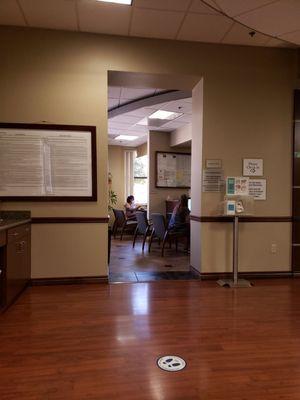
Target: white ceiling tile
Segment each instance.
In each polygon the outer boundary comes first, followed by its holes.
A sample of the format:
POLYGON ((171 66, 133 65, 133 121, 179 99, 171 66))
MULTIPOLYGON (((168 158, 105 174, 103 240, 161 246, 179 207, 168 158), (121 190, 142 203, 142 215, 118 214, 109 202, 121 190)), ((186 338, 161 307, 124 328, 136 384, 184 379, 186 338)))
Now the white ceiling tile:
POLYGON ((191 0, 136 0, 134 1, 134 5, 135 7, 146 8, 163 10, 178 11, 186 11, 189 5, 190 1, 191 0))
POLYGON ((164 104, 163 110, 168 111, 176 112, 181 113, 191 113, 192 111, 192 103, 185 102, 181 100, 175 100, 177 101, 172 101, 164 104))
POLYGON ((16 1, 17 0, 1 0, 0 3, 0 24, 3 25, 8 25, 25 26, 26 24, 20 9, 16 1))
POLYGON ((80 30, 90 32, 103 33, 119 35, 127 35, 128 33, 130 19, 132 7, 122 5, 86 0, 79 0, 78 4, 79 20, 80 30))
POLYGON ((179 40, 191 40, 205 42, 220 42, 232 24, 232 21, 226 17, 219 15, 210 15, 196 14, 192 13, 188 14, 180 31, 178 37, 179 40))
POLYGON ((266 42, 265 47, 288 47, 292 46, 290 44, 278 39, 274 38, 271 38, 266 42))
POLYGON ((120 98, 121 92, 121 87, 111 86, 109 86, 108 89, 108 96, 109 98, 113 98, 117 99, 120 98))
POLYGON ((111 120, 109 120, 109 124, 110 128, 117 129, 128 129, 131 124, 125 123, 114 122, 111 120))
POLYGON ((200 0, 193 0, 193 1, 189 10, 189 12, 192 12, 206 14, 218 14, 218 11, 215 10, 214 8, 219 8, 212 2, 211 2, 212 7, 209 7, 209 6, 205 4, 200 0))
POLYGON ((124 99, 120 99, 119 103, 120 107, 122 105, 124 105, 128 103, 132 102, 133 99, 132 99, 122 98, 124 99))
POLYGON ((40 27, 54 29, 73 30, 77 30, 77 23, 75 6, 75 2, 72 0, 38 0, 40 1, 32 0, 18 0, 21 6, 29 26, 34 27, 40 27))
MULTIPOLYGON (((218 10, 222 11, 217 3, 217 0, 205 0, 205 4, 206 3, 210 5, 215 8, 220 9, 218 10)), ((201 1, 203 0, 199 0, 201 1)))
POLYGON ((116 107, 119 105, 119 101, 118 99, 110 98, 108 100, 108 105, 109 109, 116 107))
POLYGON ((147 126, 139 125, 136 124, 136 125, 131 126, 130 129, 131 132, 137 132, 144 133, 148 131, 148 127, 147 126))
POLYGON ((109 120, 111 122, 115 122, 124 124, 124 123, 133 125, 140 121, 140 117, 136 116, 130 116, 126 113, 118 116, 114 117, 109 120))
POLYGON ((117 129, 111 128, 109 125, 108 128, 108 134, 110 135, 114 135, 119 134, 119 130, 117 129))
POLYGON ((273 2, 277 1, 279 0, 223 0, 215 0, 221 10, 225 13, 230 16, 235 16, 240 14, 246 12, 262 7, 273 2))
POLYGON ((121 99, 131 99, 129 100, 138 99, 144 97, 153 95, 155 93, 155 89, 151 89, 133 88, 122 88, 121 93, 121 99))
POLYGON ((298 30, 300 29, 300 0, 281 0, 237 17, 237 20, 254 29, 274 36, 278 36, 282 34, 298 30))
POLYGON ((257 33, 253 36, 249 35, 250 29, 238 23, 234 23, 232 27, 227 33, 224 38, 223 37, 222 43, 228 44, 243 45, 258 46, 262 46, 266 44, 269 40, 270 39, 268 36, 257 33))
MULTIPOLYGON (((299 30, 292 32, 278 36, 284 40, 286 40, 298 45, 300 45, 300 28, 299 30)), ((288 46, 285 42, 285 47, 289 47, 288 46)))
POLYGON ((151 10, 149 9, 135 8, 133 12, 132 23, 130 33, 131 35, 136 36, 158 38, 170 39, 174 39, 182 21, 184 16, 184 12, 162 11, 151 10))
POLYGON ((151 109, 153 113, 154 109, 155 110, 163 109, 164 105, 169 103, 167 102, 168 103, 163 102, 165 103, 159 103, 152 105, 148 107, 147 108, 147 109, 151 109))
POLYGON ((126 115, 137 117, 139 117, 141 119, 148 116, 152 113, 153 113, 153 109, 147 108, 141 108, 127 113, 126 115))
POLYGON ((177 120, 174 120, 174 122, 177 121, 184 122, 184 123, 188 123, 192 122, 192 114, 183 114, 183 115, 175 119, 177 120))

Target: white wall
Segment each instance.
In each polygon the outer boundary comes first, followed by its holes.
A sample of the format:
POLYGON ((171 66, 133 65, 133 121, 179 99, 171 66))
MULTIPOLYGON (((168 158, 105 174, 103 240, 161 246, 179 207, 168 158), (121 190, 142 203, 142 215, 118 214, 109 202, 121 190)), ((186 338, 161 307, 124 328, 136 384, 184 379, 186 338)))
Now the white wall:
POLYGON ((170 139, 170 145, 171 147, 176 146, 185 146, 185 144, 190 142, 192 139, 192 124, 188 124, 184 126, 175 130, 176 131, 171 132, 170 139))

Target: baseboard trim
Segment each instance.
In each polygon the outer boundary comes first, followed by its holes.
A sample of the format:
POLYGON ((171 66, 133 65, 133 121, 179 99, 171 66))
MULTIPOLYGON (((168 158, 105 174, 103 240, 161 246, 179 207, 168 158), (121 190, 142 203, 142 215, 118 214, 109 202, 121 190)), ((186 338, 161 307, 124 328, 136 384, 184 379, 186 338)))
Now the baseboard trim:
POLYGON ((31 279, 30 284, 32 286, 41 286, 58 285, 91 284, 97 284, 101 283, 101 284, 105 283, 105 284, 109 282, 108 277, 109 276, 93 276, 89 277, 73 277, 51 278, 35 278, 31 279))
MULTIPOLYGON (((264 271, 262 272, 239 272, 239 276, 240 278, 249 279, 264 279, 285 278, 292 278, 296 275, 293 272, 289 271, 264 271)), ((204 280, 232 279, 232 273, 225 273, 219 272, 221 273, 200 273, 201 279, 204 280)), ((300 273, 299 276, 300 278, 300 273)))

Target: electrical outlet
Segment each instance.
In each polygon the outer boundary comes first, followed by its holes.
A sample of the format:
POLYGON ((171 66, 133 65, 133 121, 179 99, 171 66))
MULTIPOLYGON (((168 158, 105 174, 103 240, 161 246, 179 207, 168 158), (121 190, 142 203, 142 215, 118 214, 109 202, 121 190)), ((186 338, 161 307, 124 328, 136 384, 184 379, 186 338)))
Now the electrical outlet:
POLYGON ((271 245, 271 253, 273 254, 277 253, 277 244, 273 243, 271 245))

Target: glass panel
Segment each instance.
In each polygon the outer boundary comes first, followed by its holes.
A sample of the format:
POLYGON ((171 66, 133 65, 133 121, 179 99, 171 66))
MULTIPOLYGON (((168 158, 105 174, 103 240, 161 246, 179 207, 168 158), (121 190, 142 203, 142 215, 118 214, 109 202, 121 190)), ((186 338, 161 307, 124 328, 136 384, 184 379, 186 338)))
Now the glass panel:
POLYGON ((146 155, 141 157, 135 158, 134 163, 134 177, 143 177, 143 178, 148 176, 148 156, 146 155))
POLYGON ((147 204, 147 178, 134 178, 134 192, 135 202, 138 204, 147 204))

